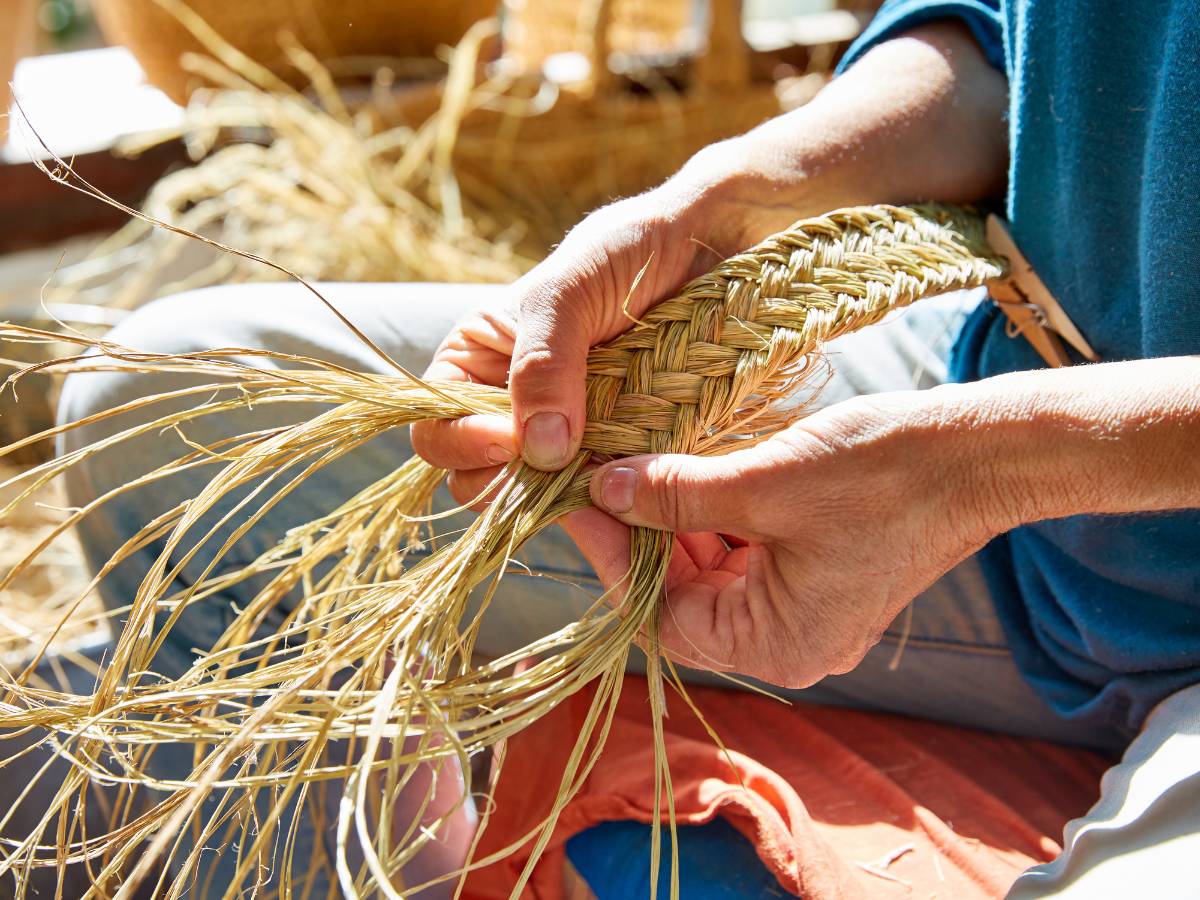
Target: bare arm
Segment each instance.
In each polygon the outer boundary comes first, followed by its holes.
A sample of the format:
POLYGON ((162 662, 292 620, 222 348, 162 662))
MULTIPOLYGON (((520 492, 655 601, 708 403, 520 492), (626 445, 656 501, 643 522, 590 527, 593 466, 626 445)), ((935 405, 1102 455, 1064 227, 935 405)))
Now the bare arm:
POLYGON ((990 510, 991 530, 998 532, 1026 522, 1086 513, 1119 514, 1200 507, 1200 357, 1188 356, 1016 373, 962 385, 949 385, 930 393, 924 426, 932 435, 942 430, 956 436, 954 454, 963 472, 974 472, 981 504, 990 510))
POLYGON ((805 106, 770 121, 744 135, 704 149, 680 172, 679 181, 709 188, 721 202, 735 205, 748 237, 753 241, 785 227, 801 215, 859 203, 900 203, 921 200, 967 202, 1002 192, 1007 164, 1007 80, 988 63, 965 26, 948 22, 931 25, 876 47, 805 106))

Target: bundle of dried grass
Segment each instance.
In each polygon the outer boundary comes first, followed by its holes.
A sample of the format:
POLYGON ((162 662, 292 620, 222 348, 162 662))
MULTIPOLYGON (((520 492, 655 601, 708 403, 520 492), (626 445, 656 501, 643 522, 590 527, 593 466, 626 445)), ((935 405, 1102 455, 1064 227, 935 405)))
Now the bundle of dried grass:
MULTIPOLYGON (((923 296, 983 283, 1002 274, 971 214, 944 208, 865 207, 806 220, 716 267, 646 314, 635 328, 591 352, 584 451, 560 473, 546 473, 513 463, 496 479, 497 498, 466 532, 410 566, 404 549, 429 534, 425 514, 443 473, 414 458, 331 513, 294 531, 249 566, 218 569, 221 559, 279 498, 302 487, 306 477, 385 431, 427 419, 510 411, 506 391, 476 384, 423 382, 394 363, 395 376, 363 375, 308 358, 287 357, 288 370, 256 366, 268 352, 226 349, 190 356, 160 356, 77 336, 7 326, 0 338, 73 340, 82 352, 48 367, 60 373, 113 369, 190 373, 197 386, 135 402, 146 421, 16 478, 23 494, 39 489, 69 468, 134 435, 187 425, 200 417, 247 405, 317 402, 327 411, 289 427, 228 437, 209 447, 194 444, 172 464, 145 474, 143 485, 198 466, 214 473, 205 491, 145 525, 113 558, 111 566, 155 538, 165 547, 126 609, 115 651, 90 695, 31 686, 25 672, 5 676, 0 729, 31 730, 72 768, 35 830, 5 847, 0 874, 86 861, 95 885, 89 895, 126 897, 163 865, 154 895, 178 898, 200 876, 202 847, 233 839, 238 873, 221 894, 230 898, 255 885, 294 897, 304 877, 322 871, 348 896, 406 896, 422 887, 402 882, 401 871, 459 809, 433 806, 429 765, 456 761, 472 794, 470 756, 518 731, 588 683, 598 687, 548 818, 520 841, 534 844, 527 879, 562 810, 601 751, 634 639, 648 649, 661 799, 674 827, 661 724, 666 684, 687 695, 671 661, 658 656, 658 608, 672 535, 636 528, 630 570, 617 592, 598 600, 581 620, 502 659, 478 665, 471 654, 481 615, 516 549, 560 516, 588 504, 586 462, 644 451, 719 454, 772 433, 798 413, 779 404, 811 370, 823 342, 871 323, 923 296), (155 654, 184 610, 255 574, 269 581, 182 677, 155 674, 155 654), (212 528, 198 524, 238 487, 249 491, 219 521, 238 524, 199 578, 184 590, 173 589, 173 571, 198 554, 212 528), (89 783, 122 784, 107 833, 86 832, 83 815, 89 783), (190 746, 195 767, 187 780, 160 782, 149 773, 148 757, 166 745, 190 746), (336 835, 328 857, 319 842, 310 860, 295 859, 295 838, 302 820, 336 835), (425 791, 426 822, 402 815, 396 804, 406 788, 425 791), (268 613, 296 592, 301 596, 276 632, 257 636, 268 613), (154 406, 185 396, 193 406, 153 416, 154 406), (483 591, 482 611, 467 614, 468 595, 483 591)), ((102 495, 64 520, 64 528, 111 498, 102 495)), ((655 834, 651 870, 660 865, 655 834)))
MULTIPOLYGON (((153 217, 277 261, 309 280, 509 282, 536 263, 585 213, 614 198, 631 195, 662 181, 700 148, 754 126, 782 109, 772 83, 713 84, 706 55, 695 61, 692 82, 681 89, 651 70, 630 73, 623 85, 604 85, 603 53, 580 81, 561 85, 505 62, 485 63, 497 29, 492 21, 476 24, 453 51, 443 80, 397 87, 393 69, 380 70, 365 102, 353 103, 340 93, 329 71, 295 41, 284 36, 283 52, 311 86, 300 93, 227 43, 179 0, 155 0, 175 15, 211 55, 186 55, 183 65, 220 89, 195 93, 181 130, 139 136, 125 145, 129 153, 183 135, 197 164, 162 178, 143 207, 153 217)), ((97 250, 110 276, 85 285, 114 305, 132 307, 147 299, 165 271, 177 271, 185 241, 134 222, 97 250)), ((225 255, 182 266, 186 273, 161 290, 164 294, 204 284, 269 277, 263 270, 225 255)), ((820 86, 811 82, 805 94, 788 99, 797 106, 820 86)))

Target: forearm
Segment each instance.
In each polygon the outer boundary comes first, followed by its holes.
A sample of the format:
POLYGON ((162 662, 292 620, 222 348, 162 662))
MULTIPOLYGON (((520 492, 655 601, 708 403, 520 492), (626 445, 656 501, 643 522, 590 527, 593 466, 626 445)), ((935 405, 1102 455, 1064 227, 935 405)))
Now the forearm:
POLYGON ((955 23, 938 23, 876 47, 805 106, 770 121, 751 132, 702 150, 674 179, 675 185, 736 208, 733 216, 744 230, 743 241, 755 240, 786 226, 797 218, 856 203, 905 202, 917 200, 970 201, 999 192, 1003 185, 1007 160, 1007 135, 1004 120, 1007 92, 1006 80, 988 64, 967 30, 955 23))
POLYGON ((1200 356, 1122 362, 1011 374, 930 391, 920 427, 932 436, 956 435, 946 446, 952 458, 950 469, 959 473, 965 496, 974 496, 997 532, 1028 522, 1079 514, 1117 514, 1200 507, 1200 356))

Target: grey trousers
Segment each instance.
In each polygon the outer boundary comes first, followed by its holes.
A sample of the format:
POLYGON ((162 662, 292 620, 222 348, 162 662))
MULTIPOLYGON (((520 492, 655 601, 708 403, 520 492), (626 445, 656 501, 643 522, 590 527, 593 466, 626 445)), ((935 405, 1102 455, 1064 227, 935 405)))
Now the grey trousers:
MULTIPOLYGON (((787 698, 899 713, 1007 733, 1114 749, 1116 733, 1063 721, 1030 689, 1015 666, 976 561, 967 559, 924 592, 855 670, 802 691, 782 691, 787 698)), ((1103 783, 1103 797, 1088 815, 1067 828, 1065 854, 1053 864, 1032 869, 1018 880, 1011 897, 1129 897, 1114 885, 1139 885, 1154 897, 1200 897, 1200 686, 1166 700, 1103 783)), ((299 286, 287 284, 218 287, 169 298, 145 307, 116 329, 110 339, 134 348, 172 353, 238 346, 307 354, 363 371, 381 371, 381 361, 299 286)), ((923 302, 900 316, 831 344, 832 376, 820 398, 825 404, 859 394, 932 386, 946 380, 946 358, 960 318, 981 296, 959 294, 923 302)), ((577 617, 592 601, 599 583, 564 533, 552 528, 528 545, 522 557, 532 570, 555 577, 507 577, 485 620, 477 649, 495 656, 516 649, 577 617)), ((453 321, 473 307, 502 301, 505 288, 455 285, 330 285, 322 291, 361 329, 401 364, 419 373, 453 321)), ((328 511, 411 455, 407 432, 382 436, 321 473, 276 508, 240 545, 230 562, 249 561, 292 527, 328 511)), ((142 525, 203 485, 188 473, 148 490, 127 492, 84 525, 81 536, 91 564, 98 565, 142 525)), ((98 457, 70 477, 69 490, 76 504, 181 454, 185 448, 174 434, 162 434, 98 457)), ((59 418, 71 421, 142 395, 179 385, 171 376, 100 373, 73 376, 64 388, 59 418)), ((227 610, 260 585, 248 582, 217 603, 192 609, 157 661, 166 674, 187 667, 194 648, 208 646, 225 629, 227 610)), ((202 441, 294 420, 306 411, 275 406, 190 425, 190 439, 202 441)), ((107 603, 124 604, 159 550, 152 545, 112 573, 101 587, 107 603)), ((69 448, 131 422, 101 423, 66 437, 69 448)), ((205 563, 199 558, 179 574, 184 582, 205 563)), ((696 671, 692 681, 725 684, 696 671)), ((449 519, 447 533, 466 520, 449 519)))

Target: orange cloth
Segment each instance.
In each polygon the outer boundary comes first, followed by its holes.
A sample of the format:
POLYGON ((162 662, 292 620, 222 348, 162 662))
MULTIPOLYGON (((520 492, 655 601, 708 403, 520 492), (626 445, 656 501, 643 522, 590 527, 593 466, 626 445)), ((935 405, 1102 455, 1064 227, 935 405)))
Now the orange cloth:
MULTIPOLYGON (((1021 870, 1056 857, 1063 824, 1086 811, 1097 796, 1100 776, 1110 762, 1090 752, 904 718, 816 706, 787 706, 765 697, 734 691, 694 688, 688 692, 732 754, 732 766, 681 699, 668 690, 667 744, 679 823, 699 824, 721 814, 749 839, 784 888, 811 900, 1001 897, 1021 870)), ((565 843, 572 835, 607 820, 651 821, 653 804, 653 741, 645 678, 627 675, 605 750, 577 796, 567 805, 523 896, 540 900, 563 899, 565 843)), ((582 691, 509 742, 495 796, 495 807, 475 858, 483 858, 519 838, 544 818, 592 698, 592 691, 582 691)), ((465 894, 473 900, 507 899, 530 855, 528 843, 518 853, 471 874, 465 894)))

